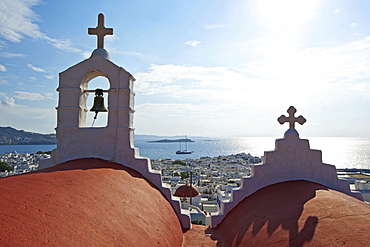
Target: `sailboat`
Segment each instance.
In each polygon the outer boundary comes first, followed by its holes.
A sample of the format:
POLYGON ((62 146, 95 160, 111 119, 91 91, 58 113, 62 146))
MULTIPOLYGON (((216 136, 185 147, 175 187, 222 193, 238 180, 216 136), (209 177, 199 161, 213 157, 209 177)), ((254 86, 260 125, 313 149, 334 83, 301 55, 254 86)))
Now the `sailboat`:
POLYGON ((180 150, 176 151, 176 154, 190 154, 194 152, 192 151, 188 151, 187 148, 187 136, 185 136, 185 142, 186 146, 185 150, 183 150, 181 149, 181 145, 182 141, 180 139, 180 150))

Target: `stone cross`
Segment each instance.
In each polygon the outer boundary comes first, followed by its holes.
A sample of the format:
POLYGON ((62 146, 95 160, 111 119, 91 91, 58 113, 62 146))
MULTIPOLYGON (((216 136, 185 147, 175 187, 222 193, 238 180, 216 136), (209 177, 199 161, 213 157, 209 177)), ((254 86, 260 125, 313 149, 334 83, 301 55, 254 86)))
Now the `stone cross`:
POLYGON ((104 36, 107 35, 113 35, 113 28, 105 28, 104 23, 104 16, 101 12, 98 16, 98 26, 95 28, 88 28, 88 34, 91 35, 97 35, 98 39, 97 40, 97 48, 104 48, 104 36))
POLYGON ((290 126, 289 129, 295 129, 295 122, 297 122, 302 125, 306 122, 306 120, 303 116, 295 117, 294 116, 297 110, 292 106, 291 105, 287 111, 289 113, 289 117, 287 117, 283 115, 278 118, 278 122, 281 124, 284 124, 285 122, 289 122, 290 126))

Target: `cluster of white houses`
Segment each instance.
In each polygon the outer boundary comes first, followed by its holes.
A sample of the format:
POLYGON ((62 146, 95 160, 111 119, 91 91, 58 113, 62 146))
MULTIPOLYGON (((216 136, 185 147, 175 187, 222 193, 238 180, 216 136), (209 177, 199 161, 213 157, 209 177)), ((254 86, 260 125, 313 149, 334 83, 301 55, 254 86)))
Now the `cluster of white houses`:
POLYGON ((192 223, 209 224, 211 215, 219 214, 220 210, 220 202, 229 202, 232 190, 240 187, 242 178, 250 176, 251 167, 262 163, 262 158, 258 157, 254 157, 248 153, 240 153, 231 155, 212 157, 202 157, 199 159, 186 159, 182 161, 176 161, 168 159, 158 160, 151 160, 152 169, 160 171, 162 178, 163 186, 169 188, 174 196, 179 195, 178 191, 187 187, 190 194, 181 198, 181 209, 183 213, 190 214, 192 223), (192 187, 188 186, 192 183, 192 187))
MULTIPOLYGON (((221 202, 226 202, 230 201, 232 191, 240 188, 242 182, 242 178, 251 176, 251 167, 262 165, 263 157, 254 157, 249 154, 241 153, 241 154, 213 157, 203 157, 199 159, 186 159, 181 162, 177 162, 169 159, 159 160, 152 160, 152 169, 161 171, 163 184, 170 189, 174 196, 177 190, 187 185, 191 194, 190 182, 199 193, 192 191, 193 194, 190 202, 190 195, 181 199, 181 206, 184 213, 190 214, 193 223, 208 224, 210 220, 210 215, 216 215, 220 213, 221 202)), ((352 190, 361 192, 365 201, 370 202, 370 175, 358 170, 348 170, 350 171, 341 170, 338 174, 340 178, 348 180, 352 190)))
POLYGON ((12 170, 8 171, 0 172, 0 177, 4 177, 9 176, 26 173, 36 169, 38 168, 40 159, 43 159, 50 158, 50 155, 42 153, 43 154, 16 153, 18 152, 14 151, 13 152, 2 154, 0 156, 0 162, 4 162, 11 166, 12 170))
MULTIPOLYGON (((189 191, 188 195, 181 198, 181 208, 184 213, 190 214, 192 222, 208 225, 210 221, 210 216, 220 214, 221 202, 227 202, 231 200, 232 191, 240 188, 243 178, 251 176, 251 167, 262 165, 263 157, 254 157, 249 154, 242 153, 241 154, 213 157, 205 157, 198 159, 186 159, 180 162, 167 159, 161 160, 152 160, 152 169, 161 171, 163 184, 170 189, 173 195, 179 194, 178 191, 185 188, 189 191)), ((344 169, 338 169, 338 177, 347 180, 350 184, 351 191, 361 192, 365 202, 370 202, 370 173, 355 169, 348 170, 344 169)))

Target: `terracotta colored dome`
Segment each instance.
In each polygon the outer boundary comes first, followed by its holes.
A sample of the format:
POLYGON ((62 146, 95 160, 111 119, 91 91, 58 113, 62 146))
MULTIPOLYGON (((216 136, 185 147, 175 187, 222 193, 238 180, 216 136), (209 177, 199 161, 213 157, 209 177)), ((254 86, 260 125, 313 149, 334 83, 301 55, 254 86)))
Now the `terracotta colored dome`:
POLYGON ((230 211, 216 229, 212 229, 212 239, 218 240, 218 246, 337 246, 368 246, 370 239, 369 231, 370 227, 370 205, 346 194, 328 188, 322 185, 306 181, 291 181, 274 184, 261 189, 243 200, 234 208, 230 211))
POLYGON ((160 192, 137 172, 122 165, 98 159, 79 159, 35 172, 11 177, 0 178, 0 205, 1 211, 0 220, 2 228, 2 233, 0 239, 0 246, 142 246, 182 246, 183 236, 181 225, 177 216, 171 205, 160 192))
POLYGON ((191 186, 187 184, 185 185, 181 185, 183 186, 178 187, 174 194, 174 196, 181 197, 195 197, 200 195, 199 191, 193 186, 191 184, 191 186))

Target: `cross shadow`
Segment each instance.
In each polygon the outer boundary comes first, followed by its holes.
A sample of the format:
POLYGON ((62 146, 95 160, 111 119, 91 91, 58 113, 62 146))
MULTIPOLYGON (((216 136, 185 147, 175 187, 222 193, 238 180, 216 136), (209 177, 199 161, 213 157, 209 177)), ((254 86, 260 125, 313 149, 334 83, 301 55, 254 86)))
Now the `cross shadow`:
POLYGON ((274 243, 279 246, 302 246, 306 243, 311 241, 314 236, 316 228, 318 224, 318 217, 310 215, 302 215, 305 203, 314 198, 317 190, 327 190, 327 188, 319 184, 306 181, 289 181, 268 186, 259 190, 239 203, 224 219, 215 229, 207 228, 206 233, 211 234, 212 240, 218 240, 217 246, 262 246, 274 243))

